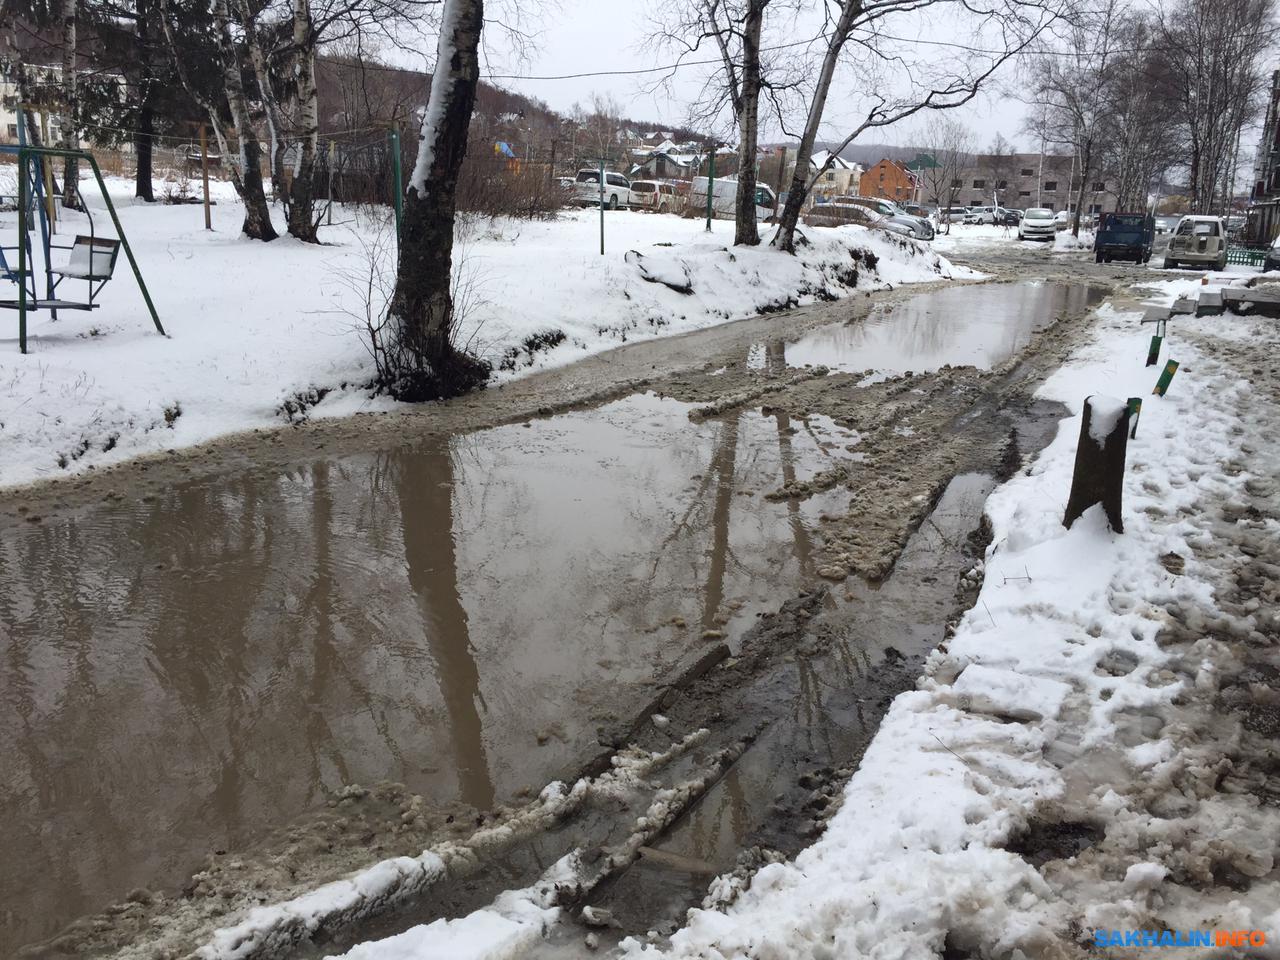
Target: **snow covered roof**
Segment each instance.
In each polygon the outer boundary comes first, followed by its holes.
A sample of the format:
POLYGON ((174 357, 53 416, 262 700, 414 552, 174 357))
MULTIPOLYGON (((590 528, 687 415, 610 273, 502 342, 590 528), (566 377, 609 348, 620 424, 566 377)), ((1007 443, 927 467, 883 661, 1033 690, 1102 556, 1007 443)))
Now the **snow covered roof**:
MULTIPOLYGON (((832 155, 830 151, 824 150, 820 150, 811 155, 810 161, 810 165, 815 168, 820 168, 825 165, 827 161, 832 155)), ((831 167, 835 169, 853 169, 852 165, 847 161, 837 155, 832 162, 831 167)))

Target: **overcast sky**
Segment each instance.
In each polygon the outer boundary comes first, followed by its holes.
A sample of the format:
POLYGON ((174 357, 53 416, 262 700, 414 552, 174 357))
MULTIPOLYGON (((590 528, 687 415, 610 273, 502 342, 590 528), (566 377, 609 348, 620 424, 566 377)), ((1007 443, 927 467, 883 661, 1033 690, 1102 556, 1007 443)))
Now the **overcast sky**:
MULTIPOLYGON (((490 64, 494 74, 517 73, 525 77, 652 68, 673 59, 645 48, 644 42, 653 25, 646 20, 646 4, 603 3, 598 0, 560 0, 558 6, 541 15, 537 48, 526 63, 517 63, 498 50, 490 64)), ((688 119, 688 102, 696 97, 704 67, 680 70, 670 92, 653 89, 653 76, 602 76, 565 80, 496 80, 496 84, 540 99, 559 112, 568 112, 575 102, 586 104, 594 91, 613 95, 628 115, 677 125, 688 119)), ((975 132, 980 148, 985 148, 998 133, 1027 150, 1034 148, 1022 133, 1024 104, 994 89, 953 113, 975 132)), ((858 114, 857 82, 848 76, 837 76, 829 101, 823 138, 836 138, 858 114)), ((913 119, 896 126, 867 131, 859 141, 908 144, 920 122, 913 119)), ((928 22, 898 25, 900 35, 926 39, 954 36, 954 26, 934 19, 928 22)), ((808 38, 816 34, 817 23, 789 25, 785 35, 773 37, 774 42, 808 38)), ((762 134, 765 140, 781 138, 776 125, 762 134)), ((1016 74, 1009 64, 1002 71, 1010 83, 1016 74)), ((919 48, 921 52, 935 52, 939 48, 919 48)))

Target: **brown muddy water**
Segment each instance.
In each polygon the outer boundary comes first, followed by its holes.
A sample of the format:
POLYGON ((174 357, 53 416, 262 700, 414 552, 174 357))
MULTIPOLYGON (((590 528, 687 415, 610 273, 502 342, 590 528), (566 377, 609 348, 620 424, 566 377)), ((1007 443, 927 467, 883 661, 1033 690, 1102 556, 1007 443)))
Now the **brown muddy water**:
MULTIPOLYGON (((1080 313, 1100 302, 1106 290, 1095 286, 1038 281, 1026 281, 1017 283, 952 287, 876 308, 856 323, 831 325, 816 330, 794 342, 783 344, 786 366, 822 365, 845 372, 873 371, 884 374, 933 371, 945 365, 992 369, 1024 350, 1035 333, 1052 324, 1060 315, 1080 313)), ((767 357, 781 355, 760 345, 749 362, 764 366, 767 357)))
POLYGON ((832 449, 853 439, 821 417, 799 430, 754 412, 694 425, 684 404, 640 394, 590 411, 430 441, 387 454, 309 463, 282 474, 228 477, 0 529, 1 712, 0 812, 6 824, 5 866, 0 873, 0 942, 11 947, 42 938, 138 886, 173 890, 211 849, 239 849, 266 829, 320 805, 344 784, 394 780, 435 801, 457 800, 483 809, 564 773, 604 724, 709 643, 703 632, 722 631, 731 642, 760 610, 774 607, 804 580, 818 504, 773 503, 752 495, 822 468, 832 449))

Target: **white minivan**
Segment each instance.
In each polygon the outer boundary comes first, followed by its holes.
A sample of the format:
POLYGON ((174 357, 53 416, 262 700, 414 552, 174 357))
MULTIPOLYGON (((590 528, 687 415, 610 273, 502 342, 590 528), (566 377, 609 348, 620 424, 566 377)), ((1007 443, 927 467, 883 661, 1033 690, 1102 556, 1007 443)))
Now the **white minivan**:
MULTIPOLYGON (((736 177, 716 178, 714 184, 712 205, 714 218, 733 219, 736 215, 736 196, 738 185, 736 177)), ((755 196, 757 220, 762 222, 773 218, 776 202, 776 196, 772 188, 765 184, 757 183, 755 196)), ((708 177, 695 177, 687 201, 689 211, 705 215, 707 203, 708 177)))
POLYGON ((680 204, 680 199, 673 185, 664 181, 648 180, 633 180, 630 184, 632 206, 646 209, 656 212, 676 212, 680 204))
POLYGON ((575 180, 573 200, 575 204, 590 207, 602 204, 609 209, 616 209, 630 206, 632 201, 630 183, 622 174, 606 171, 602 198, 600 187, 600 173, 598 169, 587 168, 578 170, 575 180))

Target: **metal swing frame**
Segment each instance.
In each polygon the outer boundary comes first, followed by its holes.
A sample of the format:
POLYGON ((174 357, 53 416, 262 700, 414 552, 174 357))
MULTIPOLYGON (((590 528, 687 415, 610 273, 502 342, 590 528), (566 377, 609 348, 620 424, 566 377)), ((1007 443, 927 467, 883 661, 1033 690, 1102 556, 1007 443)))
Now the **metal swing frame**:
POLYGON ((96 159, 89 151, 21 145, 0 147, 0 152, 18 156, 18 235, 16 272, 9 267, 2 248, 0 254, 6 278, 18 284, 18 299, 0 301, 0 308, 17 310, 19 314, 19 344, 21 353, 27 353, 27 311, 48 309, 55 320, 57 309, 90 310, 98 308, 97 296, 111 278, 119 248, 124 250, 157 332, 166 335, 108 192, 96 159), (94 234, 93 220, 77 184, 75 188, 89 222, 89 234, 77 236, 71 244, 52 244, 46 211, 40 200, 44 199, 39 165, 47 158, 75 158, 91 167, 116 233, 116 240, 100 238, 94 234), (32 207, 36 208, 45 262, 46 298, 39 298, 30 262, 32 258, 29 217, 32 207), (51 249, 68 249, 74 259, 77 249, 88 247, 87 269, 78 270, 71 266, 56 268, 50 262, 51 249), (61 300, 56 298, 57 287, 67 279, 83 279, 89 284, 88 301, 61 300), (97 273, 100 256, 109 258, 105 268, 97 273))

